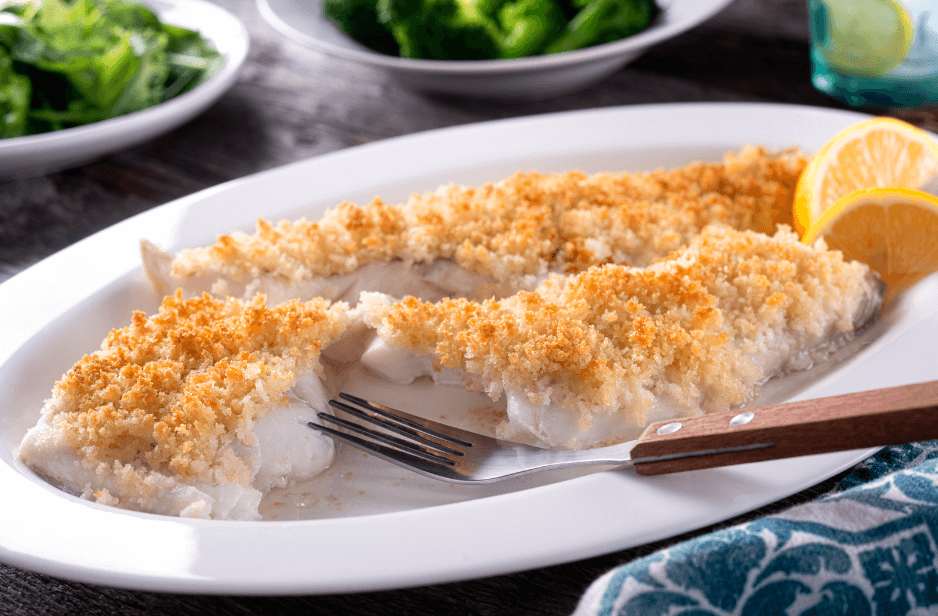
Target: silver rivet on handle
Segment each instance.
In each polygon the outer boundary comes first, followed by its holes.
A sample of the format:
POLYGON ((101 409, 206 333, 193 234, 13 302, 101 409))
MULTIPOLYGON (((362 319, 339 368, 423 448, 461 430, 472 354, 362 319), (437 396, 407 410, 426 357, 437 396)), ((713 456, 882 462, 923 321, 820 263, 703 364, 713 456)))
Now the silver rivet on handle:
POLYGON ((673 422, 662 426, 657 430, 657 434, 662 435, 670 434, 675 432, 682 428, 682 423, 678 422, 673 422))
POLYGON ((730 420, 729 424, 734 426, 748 424, 754 417, 754 413, 750 412, 746 412, 737 415, 730 420))

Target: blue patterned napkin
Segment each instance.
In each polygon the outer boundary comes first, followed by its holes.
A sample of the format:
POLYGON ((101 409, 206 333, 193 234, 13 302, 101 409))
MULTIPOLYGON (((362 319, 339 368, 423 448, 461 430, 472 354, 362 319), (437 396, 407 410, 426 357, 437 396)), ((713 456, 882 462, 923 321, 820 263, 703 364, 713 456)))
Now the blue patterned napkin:
POLYGON ((849 615, 913 615, 938 614, 938 441, 886 448, 859 465, 828 495, 777 514, 689 540, 613 569, 595 581, 583 596, 574 616, 712 616, 732 614, 760 616, 783 614, 794 616, 849 615))

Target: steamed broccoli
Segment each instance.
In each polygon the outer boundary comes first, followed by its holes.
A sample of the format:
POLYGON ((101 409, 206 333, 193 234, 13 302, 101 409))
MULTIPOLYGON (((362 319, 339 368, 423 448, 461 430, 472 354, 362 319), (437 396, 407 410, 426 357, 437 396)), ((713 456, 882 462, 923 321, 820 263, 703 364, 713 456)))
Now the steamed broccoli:
POLYGON ((647 27, 654 13, 654 0, 323 0, 323 14, 341 29, 358 41, 378 51, 410 58, 446 60, 471 60, 504 59, 567 51, 623 38, 647 27))
POLYGON ((564 31, 566 20, 562 7, 554 0, 516 0, 503 3, 497 10, 495 22, 498 28, 496 39, 499 45, 500 58, 515 58, 536 55, 542 52, 548 43, 564 31))
POLYGON ((399 51, 397 43, 391 33, 384 24, 379 23, 376 4, 376 0, 323 0, 322 9, 324 16, 337 25, 337 27, 357 41, 376 51, 390 55, 398 55, 399 51))
POLYGON ((554 0, 377 0, 379 21, 387 25, 400 47, 400 55, 404 57, 455 60, 513 58, 539 54, 547 43, 563 31, 566 20, 560 5, 554 0))
POLYGON ((646 28, 650 23, 655 11, 654 0, 572 0, 573 5, 581 9, 567 25, 564 33, 546 47, 545 54, 559 53, 614 41, 630 36, 646 28))
POLYGON ((378 21, 387 26, 399 46, 401 57, 446 60, 473 60, 498 58, 499 52, 498 46, 492 34, 490 21, 460 0, 377 0, 378 21))

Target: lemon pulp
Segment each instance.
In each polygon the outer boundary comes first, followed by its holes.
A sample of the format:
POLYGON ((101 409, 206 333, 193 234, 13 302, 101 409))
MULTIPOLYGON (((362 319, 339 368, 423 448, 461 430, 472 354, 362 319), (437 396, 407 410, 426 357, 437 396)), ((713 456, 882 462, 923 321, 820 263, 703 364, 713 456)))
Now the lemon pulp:
POLYGON ((888 285, 887 300, 938 269, 938 245, 934 240, 938 232, 938 197, 921 191, 905 188, 892 187, 862 189, 849 193, 824 212, 801 240, 809 245, 824 237, 829 248, 842 251, 846 259, 864 262, 880 275, 888 285))
POLYGON ((877 117, 851 125, 836 135, 823 146, 804 171, 797 185, 793 209, 794 224, 799 233, 804 233, 826 209, 843 196, 857 189, 876 187, 903 187, 933 192, 938 185, 938 147, 929 134, 914 126, 893 118, 877 117))

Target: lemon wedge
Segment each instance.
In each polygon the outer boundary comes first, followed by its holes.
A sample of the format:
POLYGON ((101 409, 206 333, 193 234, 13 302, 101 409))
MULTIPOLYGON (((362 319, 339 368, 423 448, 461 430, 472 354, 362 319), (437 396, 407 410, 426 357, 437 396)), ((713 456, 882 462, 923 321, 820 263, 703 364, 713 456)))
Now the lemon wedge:
POLYGON ((880 275, 887 284, 887 300, 904 290, 938 269, 938 197, 921 191, 905 188, 870 188, 851 192, 826 210, 804 235, 802 242, 812 245, 822 238, 829 248, 842 251, 846 259, 864 262, 880 275))
POLYGON ((898 187, 932 191, 938 179, 938 146, 928 133, 900 120, 884 117, 878 117, 859 122, 843 130, 826 143, 806 167, 799 179, 796 189, 793 207, 794 224, 799 233, 803 233, 813 225, 823 213, 844 196, 856 190, 875 187, 898 187))

